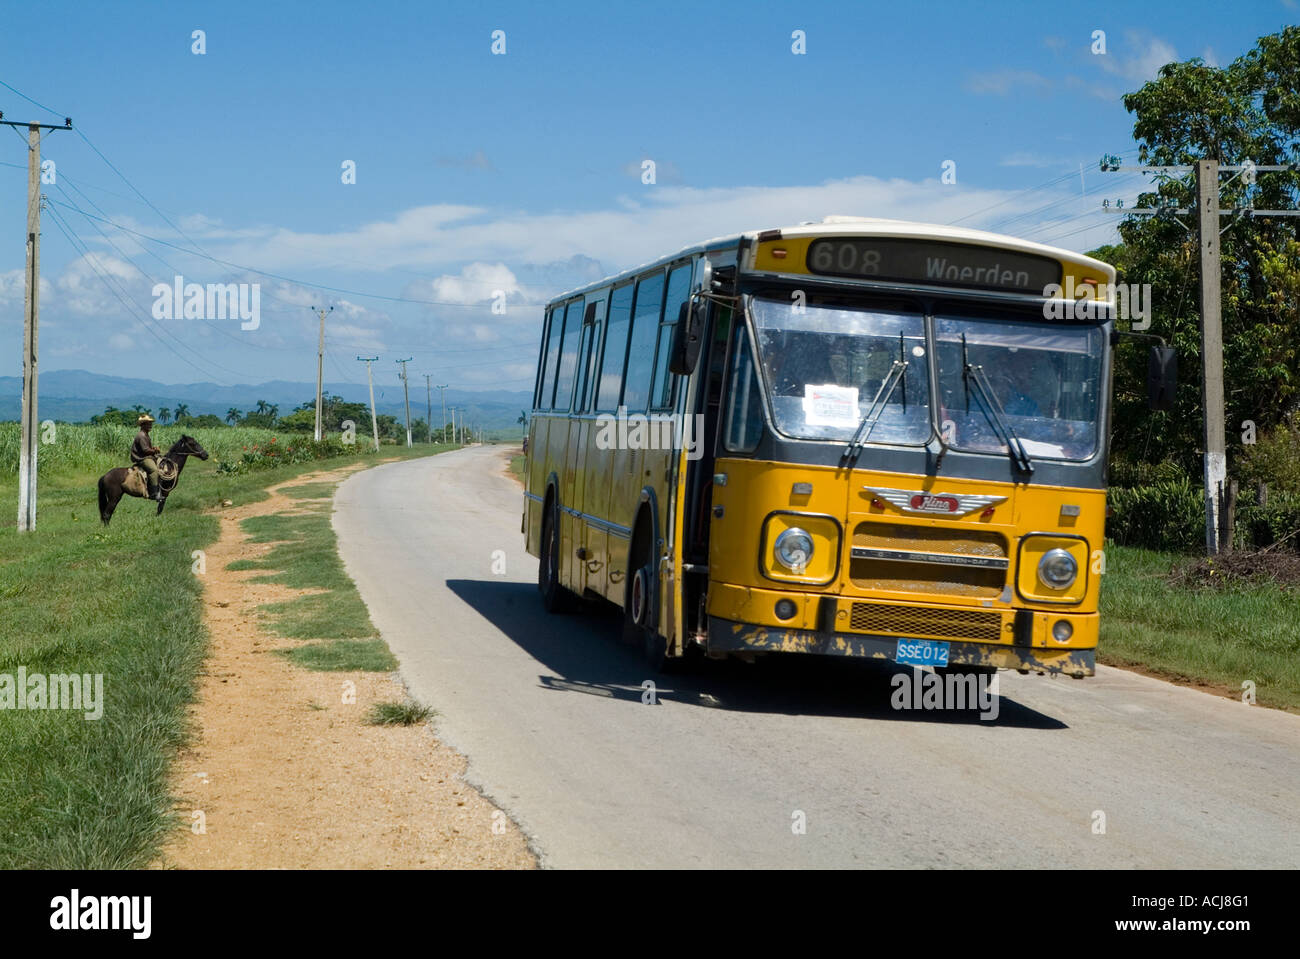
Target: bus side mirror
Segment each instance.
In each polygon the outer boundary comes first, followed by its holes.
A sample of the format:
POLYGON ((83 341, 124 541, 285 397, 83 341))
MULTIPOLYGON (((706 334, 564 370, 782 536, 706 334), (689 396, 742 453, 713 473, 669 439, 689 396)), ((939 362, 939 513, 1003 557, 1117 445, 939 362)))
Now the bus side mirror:
POLYGON ((1149 354, 1147 384, 1149 408, 1153 410, 1169 410, 1173 408, 1177 382, 1177 357, 1174 348, 1166 346, 1152 346, 1149 354))
POLYGON ((671 373, 679 375, 689 375, 693 373, 697 364, 701 347, 707 307, 706 300, 690 298, 681 304, 671 346, 669 369, 671 373))

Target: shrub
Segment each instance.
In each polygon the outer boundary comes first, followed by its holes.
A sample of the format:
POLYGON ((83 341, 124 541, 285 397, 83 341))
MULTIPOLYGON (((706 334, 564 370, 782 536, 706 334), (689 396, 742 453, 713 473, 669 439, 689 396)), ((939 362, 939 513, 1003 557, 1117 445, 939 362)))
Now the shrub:
POLYGON ((1108 504, 1112 511, 1107 523, 1107 536, 1117 544, 1162 551, 1195 553, 1203 550, 1205 534, 1205 515, 1202 488, 1194 485, 1185 475, 1179 478, 1131 488, 1111 488, 1108 494, 1108 504))

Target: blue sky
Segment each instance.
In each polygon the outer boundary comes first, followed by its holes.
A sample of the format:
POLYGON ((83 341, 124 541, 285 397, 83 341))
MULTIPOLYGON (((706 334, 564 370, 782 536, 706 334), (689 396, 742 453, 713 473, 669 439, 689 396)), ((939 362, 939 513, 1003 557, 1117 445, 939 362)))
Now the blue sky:
MULTIPOLYGON (((396 382, 396 358, 414 356, 410 371, 469 389, 530 387, 543 302, 562 290, 712 236, 845 213, 978 226, 1085 251, 1113 238, 1114 217, 1100 211, 1101 199, 1135 196, 1140 177, 1097 172, 1100 154, 1133 151, 1131 118, 1119 102, 1167 61, 1197 56, 1223 65, 1299 16, 1296 0, 1122 4, 956 3, 524 3, 360 2, 175 4, 127 2, 10 4, 0 36, 0 79, 55 114, 0 86, 5 119, 52 122, 71 115, 79 131, 50 133, 42 150, 58 167, 43 225, 41 367, 228 384, 315 377, 316 304, 334 305, 327 329, 327 379, 365 381, 356 354, 380 355, 379 383, 396 382), (244 332, 235 321, 153 320, 151 287, 179 273, 192 282, 261 282, 262 325, 244 332), (957 184, 939 182, 945 160, 956 162, 957 184), (1094 30, 1106 31, 1106 54, 1091 53, 1094 30), (505 31, 505 55, 491 53, 493 30, 505 31), (341 183, 342 163, 356 163, 356 184, 341 183), (656 183, 641 183, 644 160, 655 162, 656 183), (805 31, 806 54, 791 52, 795 30, 805 31), (192 53, 194 30, 204 30, 206 53, 192 53), (505 316, 489 309, 498 289, 505 293, 505 316)), ((12 131, 0 131, 0 334, 13 345, 5 375, 20 375, 26 149, 12 131)))

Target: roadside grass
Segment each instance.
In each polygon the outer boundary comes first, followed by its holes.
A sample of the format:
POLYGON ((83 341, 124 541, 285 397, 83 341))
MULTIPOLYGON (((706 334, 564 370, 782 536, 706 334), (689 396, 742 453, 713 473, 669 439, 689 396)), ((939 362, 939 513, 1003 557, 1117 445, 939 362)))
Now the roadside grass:
MULTIPOLYGON (((267 574, 253 577, 254 582, 278 583, 294 589, 315 591, 283 602, 262 604, 258 610, 266 628, 277 635, 295 639, 316 640, 311 646, 277 651, 303 667, 319 670, 389 671, 396 668, 397 662, 379 638, 362 598, 344 568, 337 551, 337 542, 330 520, 328 503, 307 505, 291 513, 251 517, 241 523, 251 542, 273 544, 271 550, 259 559, 234 561, 227 567, 232 570, 264 570, 267 574)), ((332 490, 336 484, 320 483, 309 486, 332 490)))
POLYGON ((523 455, 511 456, 510 463, 510 470, 521 483, 525 481, 527 457, 523 455))
POLYGON ((1107 544, 1107 567, 1101 593, 1101 631, 1098 660, 1111 665, 1135 667, 1179 681, 1208 683, 1231 690, 1240 698, 1243 682, 1254 682, 1258 704, 1300 711, 1300 593, 1269 585, 1248 585, 1216 590, 1171 586, 1166 577, 1175 566, 1193 562, 1193 558, 1107 544))
POLYGON ((363 640, 338 640, 314 642, 290 649, 280 649, 273 651, 299 666, 318 671, 389 672, 396 669, 399 664, 383 640, 377 637, 363 640))
MULTIPOLYGON (((0 673, 102 674, 103 717, 87 721, 83 711, 0 709, 0 868, 118 869, 143 867, 156 859, 165 833, 176 826, 167 776, 170 763, 189 735, 186 708, 191 703, 208 642, 202 619, 201 578, 192 573, 193 554, 219 538, 219 517, 205 511, 228 499, 240 505, 266 498, 265 487, 315 471, 394 457, 415 458, 446 447, 384 447, 379 457, 364 452, 241 475, 217 474, 214 463, 191 459, 161 518, 147 501, 125 498, 107 529, 98 522, 95 482, 102 471, 123 463, 128 435, 120 451, 102 451, 91 446, 59 456, 41 448, 38 529, 20 535, 16 530, 16 481, 0 484, 0 673)), ((332 651, 331 658, 380 662, 383 641, 362 640, 355 651, 332 651)), ((59 426, 59 443, 91 428, 59 426)), ((214 431, 193 431, 210 451, 217 444, 214 431)), ((5 459, 0 448, 0 475, 13 475, 5 459)))
POLYGON ((279 491, 288 497, 296 499, 328 499, 332 497, 337 484, 324 482, 308 483, 284 488, 279 491))
POLYGON ((426 721, 434 715, 435 711, 412 700, 401 702, 387 702, 373 704, 367 716, 367 722, 373 725, 414 725, 426 721))

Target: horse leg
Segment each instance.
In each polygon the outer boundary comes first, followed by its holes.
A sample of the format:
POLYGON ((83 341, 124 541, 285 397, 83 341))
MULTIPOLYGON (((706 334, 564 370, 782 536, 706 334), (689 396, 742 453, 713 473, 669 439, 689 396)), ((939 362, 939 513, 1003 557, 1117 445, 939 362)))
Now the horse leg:
POLYGON ((161 493, 161 497, 158 501, 156 516, 161 514, 165 505, 167 494, 165 493, 161 493))
POLYGON ((105 478, 101 477, 98 486, 98 493, 99 507, 102 524, 108 526, 122 495, 120 488, 113 488, 107 483, 105 478))

